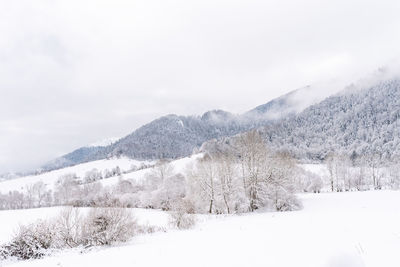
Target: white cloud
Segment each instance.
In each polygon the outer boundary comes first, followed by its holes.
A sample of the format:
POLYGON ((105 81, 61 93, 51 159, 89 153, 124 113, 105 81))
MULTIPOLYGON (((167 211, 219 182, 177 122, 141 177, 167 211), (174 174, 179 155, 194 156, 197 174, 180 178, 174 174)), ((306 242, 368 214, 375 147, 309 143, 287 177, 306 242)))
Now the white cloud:
MULTIPOLYGON (((170 113, 187 114, 199 114, 210 109, 222 108, 237 113, 245 111, 296 88, 340 77, 346 80, 355 80, 385 64, 400 54, 400 19, 397 13, 400 7, 400 2, 393 0, 373 1, 363 0, 343 1, 323 1, 319 0, 289 1, 161 0, 106 1, 56 0, 20 1, 5 0, 0 2, 0 125, 9 125, 0 130, 0 170, 29 168, 79 146, 112 136, 122 136, 157 116, 170 113)), ((340 88, 320 89, 333 92, 340 88)))

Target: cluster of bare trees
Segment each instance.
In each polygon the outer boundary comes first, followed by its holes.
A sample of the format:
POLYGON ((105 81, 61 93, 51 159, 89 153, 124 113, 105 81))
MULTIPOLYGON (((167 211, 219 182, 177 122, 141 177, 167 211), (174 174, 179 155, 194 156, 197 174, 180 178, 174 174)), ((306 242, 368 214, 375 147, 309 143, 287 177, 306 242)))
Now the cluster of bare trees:
POLYGON ((202 212, 217 213, 228 213, 254 211, 260 208, 269 208, 275 210, 291 210, 300 208, 301 205, 294 195, 295 191, 294 174, 296 167, 294 162, 289 155, 282 153, 274 153, 270 151, 260 136, 255 130, 244 135, 238 136, 230 150, 216 152, 211 154, 207 154, 192 167, 188 176, 190 184, 190 196, 195 202, 197 207, 202 207, 202 212))
POLYGON ((52 205, 53 199, 52 192, 46 188, 46 185, 41 181, 35 183, 27 186, 24 192, 16 191, 17 190, 11 191, 7 194, 0 194, 0 209, 18 209, 39 207, 48 206, 52 205))
POLYGON ((297 188, 296 177, 296 164, 288 154, 282 153, 274 153, 269 150, 258 133, 254 131, 237 137, 236 144, 229 150, 213 153, 207 153, 187 168, 184 174, 177 173, 167 161, 161 161, 157 163, 141 182, 137 182, 130 180, 120 180, 118 184, 110 190, 109 196, 115 200, 109 202, 124 206, 133 207, 158 208, 169 211, 180 211, 185 210, 186 213, 232 213, 253 211, 262 208, 266 208, 279 211, 298 209, 301 205, 294 195, 297 188))
POLYGON ((169 211, 175 211, 185 209, 187 213, 232 213, 253 211, 263 207, 275 210, 290 210, 301 207, 294 194, 296 189, 296 165, 289 155, 284 153, 274 153, 269 150, 258 133, 254 131, 237 137, 235 144, 228 150, 215 153, 207 153, 186 170, 184 174, 177 173, 168 161, 160 161, 150 169, 141 181, 130 180, 121 178, 116 185, 103 187, 101 183, 97 182, 100 176, 99 172, 95 169, 87 173, 84 180, 88 183, 82 183, 82 179, 73 174, 66 174, 60 177, 54 186, 54 192, 47 190, 43 183, 38 183, 28 188, 25 194, 14 192, 5 197, 5 201, 0 201, 0 208, 26 208, 56 205, 65 205, 103 207, 132 207, 157 208, 169 211))
MULTIPOLYGON (((76 203, 80 203, 82 206, 82 200, 92 198, 95 191, 101 187, 101 184, 97 183, 96 182, 102 179, 121 175, 121 171, 118 165, 114 168, 110 169, 106 169, 102 172, 94 168, 91 170, 86 172, 83 178, 79 177, 74 173, 68 173, 60 176, 56 182, 54 187, 54 191, 49 189, 45 183, 41 181, 31 184, 26 185, 21 191, 14 190, 6 194, 0 194, 0 209, 14 209, 35 208, 76 203)), ((141 166, 141 168, 146 168, 149 166, 141 166)), ((131 169, 137 169, 134 165, 131 169)), ((90 205, 90 203, 84 203, 84 205, 90 205)))
POLYGON ((388 189, 398 189, 400 184, 400 164, 395 162, 388 162, 384 164, 380 156, 375 154, 359 156, 355 159, 345 154, 338 154, 330 153, 325 161, 329 174, 329 187, 331 191, 341 192, 344 191, 358 191, 388 189))

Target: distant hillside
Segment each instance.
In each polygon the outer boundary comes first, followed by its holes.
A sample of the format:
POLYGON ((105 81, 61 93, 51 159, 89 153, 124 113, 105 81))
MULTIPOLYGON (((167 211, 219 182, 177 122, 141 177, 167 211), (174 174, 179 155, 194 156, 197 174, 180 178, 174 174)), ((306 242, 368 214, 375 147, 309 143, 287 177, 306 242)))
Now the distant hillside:
POLYGON ((208 140, 218 138, 230 136, 258 127, 269 124, 270 122, 300 111, 299 101, 295 101, 297 94, 301 93, 305 94, 310 90, 308 86, 280 97, 241 115, 237 115, 221 110, 215 110, 209 111, 200 116, 188 116, 168 115, 155 120, 139 128, 129 135, 108 146, 96 146, 82 147, 51 162, 41 168, 46 171, 60 168, 94 160, 102 159, 113 156, 123 155, 131 158, 138 159, 178 158, 190 155, 194 149, 199 147, 208 140))
POLYGON ((49 171, 62 168, 72 166, 81 163, 102 159, 106 158, 107 152, 106 147, 100 146, 89 146, 87 147, 83 147, 56 159, 42 166, 41 170, 45 171, 49 171))

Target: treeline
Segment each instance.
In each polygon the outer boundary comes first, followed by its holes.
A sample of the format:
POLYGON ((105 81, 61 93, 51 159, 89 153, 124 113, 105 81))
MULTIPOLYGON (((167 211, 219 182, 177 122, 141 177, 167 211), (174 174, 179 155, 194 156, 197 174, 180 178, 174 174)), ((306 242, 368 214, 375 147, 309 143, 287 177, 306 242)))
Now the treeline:
POLYGON ((378 154, 360 155, 351 154, 351 155, 344 154, 330 153, 325 160, 325 162, 328 172, 329 188, 332 192, 355 191, 390 189, 399 189, 400 185, 400 164, 396 162, 390 161, 386 162, 382 160, 382 156, 378 154))
MULTIPOLYGON (((391 189, 398 189, 400 184, 400 164, 381 165, 378 157, 364 157, 341 154, 331 154, 326 158, 327 174, 323 178, 299 167, 289 153, 275 152, 266 145, 257 130, 237 136, 230 140, 229 146, 222 146, 212 150, 203 151, 203 156, 195 161, 182 172, 178 174, 167 160, 160 161, 147 171, 144 177, 139 181, 120 178, 118 182, 110 186, 104 186, 98 181, 103 178, 97 170, 88 171, 83 179, 73 174, 66 174, 59 178, 52 191, 41 181, 27 187, 24 192, 14 191, 7 194, 0 194, 0 209, 17 209, 50 206, 70 205, 78 207, 119 207, 160 209, 168 211, 183 211, 187 213, 207 213, 222 214, 250 212, 260 209, 279 211, 297 210, 302 206, 295 194, 300 192, 345 191, 391 189)), ((121 173, 117 167, 112 173, 118 177, 121 173)))
MULTIPOLYGON (((0 193, 0 209, 16 209, 33 208, 46 207, 71 203, 71 199, 76 199, 79 191, 86 192, 90 190, 85 187, 85 185, 100 181, 100 180, 118 176, 136 171, 153 167, 152 165, 142 163, 142 164, 138 166, 132 165, 128 170, 122 171, 119 166, 101 171, 95 168, 86 172, 83 177, 79 177, 76 173, 66 173, 58 178, 54 186, 54 190, 49 190, 43 181, 39 181, 33 184, 27 184, 21 191, 15 190, 11 191, 6 194, 0 193)), ((92 187, 90 184, 87 187, 92 187)))
MULTIPOLYGON (((4 195, 0 195, 0 209, 16 209, 49 206, 68 205, 83 207, 130 207, 153 208, 167 210, 180 210, 184 209, 186 213, 236 213, 252 211, 262 208, 281 211, 297 209, 302 206, 294 194, 299 188, 298 177, 299 173, 305 176, 288 154, 280 153, 274 153, 270 151, 258 133, 254 131, 238 136, 233 150, 220 151, 216 153, 206 153, 182 173, 177 173, 171 166, 168 161, 160 161, 149 171, 141 181, 121 179, 114 186, 104 186, 97 181, 102 178, 96 170, 89 171, 83 180, 72 173, 60 177, 54 187, 54 191, 46 190, 46 186, 41 182, 28 187, 25 192, 14 191, 4 195)), ((303 186, 311 188, 319 185, 320 181, 310 181, 306 186, 302 178, 303 186)), ((318 192, 319 188, 309 189, 318 192)))

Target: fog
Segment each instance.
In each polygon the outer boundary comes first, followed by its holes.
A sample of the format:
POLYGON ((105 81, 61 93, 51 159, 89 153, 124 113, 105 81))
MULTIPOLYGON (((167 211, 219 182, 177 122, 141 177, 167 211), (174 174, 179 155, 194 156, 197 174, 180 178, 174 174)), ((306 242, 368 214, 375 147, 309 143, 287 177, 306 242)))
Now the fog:
MULTIPOLYGON (((242 113, 292 90, 313 84, 319 98, 338 91, 346 85, 398 60, 400 53, 400 34, 399 1, 340 0, 336 1, 307 0, 301 1, 228 1, 216 0, 190 1, 151 0, 129 1, 64 1, 54 0, 20 1, 6 0, 0 2, 0 172, 28 170, 79 147, 110 137, 121 137, 157 117, 171 113, 183 115, 199 115, 211 109, 222 109, 235 113, 242 113)), ((310 101, 310 94, 296 96, 298 102, 310 101)))

